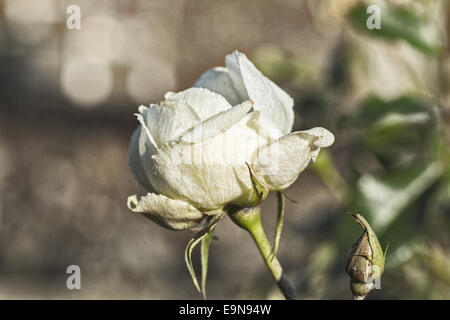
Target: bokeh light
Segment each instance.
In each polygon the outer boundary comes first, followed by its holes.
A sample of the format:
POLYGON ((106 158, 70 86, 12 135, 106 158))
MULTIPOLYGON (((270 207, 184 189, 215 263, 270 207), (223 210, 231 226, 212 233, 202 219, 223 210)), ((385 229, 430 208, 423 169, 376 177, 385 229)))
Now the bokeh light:
POLYGON ((61 74, 61 85, 64 92, 70 99, 84 107, 94 107, 104 101, 111 94, 113 87, 113 76, 111 68, 109 64, 99 62, 95 63, 80 59, 72 59, 63 64, 61 74))

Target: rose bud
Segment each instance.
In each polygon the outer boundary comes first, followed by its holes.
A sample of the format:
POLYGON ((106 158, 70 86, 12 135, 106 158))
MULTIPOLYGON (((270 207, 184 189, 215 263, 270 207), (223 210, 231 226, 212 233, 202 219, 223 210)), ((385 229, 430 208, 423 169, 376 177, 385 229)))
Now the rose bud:
POLYGON ((363 233, 356 243, 354 243, 347 257, 346 270, 347 273, 350 277, 350 287, 356 301, 357 300, 364 299, 367 294, 373 289, 375 284, 380 278, 384 270, 385 256, 375 233, 366 220, 357 212, 352 215, 353 219, 362 227, 363 233))

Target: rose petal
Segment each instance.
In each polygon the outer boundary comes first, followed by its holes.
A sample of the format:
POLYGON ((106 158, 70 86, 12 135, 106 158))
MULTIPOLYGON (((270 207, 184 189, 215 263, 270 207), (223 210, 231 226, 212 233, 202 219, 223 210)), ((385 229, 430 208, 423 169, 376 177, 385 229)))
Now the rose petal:
POLYGON ((230 128, 239 121, 249 112, 253 105, 252 101, 247 101, 235 106, 230 109, 221 112, 197 125, 184 134, 181 138, 182 141, 192 143, 197 143, 202 141, 206 139, 217 135, 224 132, 230 128))
POLYGON ((152 193, 148 193, 147 195, 138 199, 136 195, 133 195, 128 198, 127 204, 129 209, 134 212, 142 214, 162 226, 174 230, 183 230, 191 227, 200 222, 203 217, 202 213, 190 204, 184 201, 171 199, 163 195, 159 195, 152 193))
POLYGON ((170 95, 166 100, 167 103, 174 103, 178 105, 182 105, 186 104, 195 111, 202 121, 206 120, 215 115, 223 111, 230 109, 232 106, 223 96, 207 89, 203 88, 190 88, 181 92, 170 95))
POLYGON ((166 192, 161 192, 175 199, 182 199, 205 211, 221 208, 227 204, 245 205, 252 192, 252 185, 246 162, 253 165, 256 159, 256 151, 268 143, 269 139, 260 136, 256 130, 250 125, 256 113, 252 112, 247 114, 229 130, 204 140, 200 143, 180 143, 166 146, 152 159, 157 163, 155 173, 155 180, 162 181, 171 189, 166 192))
POLYGON ((194 85, 194 87, 199 87, 208 89, 219 94, 225 98, 231 105, 236 105, 242 102, 245 99, 241 98, 233 85, 233 83, 230 77, 228 69, 221 67, 215 67, 204 72, 199 78, 194 85))
POLYGON ((236 51, 226 57, 226 63, 227 67, 230 71, 230 76, 233 82, 235 88, 245 87, 247 97, 254 102, 254 109, 261 111, 262 115, 273 122, 284 134, 291 132, 294 119, 293 102, 292 98, 274 83, 263 75, 243 53, 236 51))
POLYGON ((288 187, 297 180, 298 176, 307 166, 310 162, 315 160, 321 147, 326 147, 331 145, 334 141, 334 135, 324 128, 315 128, 305 131, 298 131, 282 137, 277 141, 267 146, 259 152, 255 168, 255 175, 261 178, 264 184, 272 191, 282 190, 288 187))
POLYGON ((130 144, 128 155, 128 162, 133 176, 139 184, 147 190, 152 191, 153 189, 148 179, 144 168, 141 162, 141 157, 139 145, 139 141, 141 133, 141 127, 138 127, 133 133, 130 144))
POLYGON ((140 110, 150 135, 154 137, 155 144, 159 147, 169 142, 178 141, 181 135, 199 123, 223 111, 231 108, 231 105, 220 95, 203 88, 191 88, 178 93, 169 92, 165 95, 166 99, 159 104, 152 104, 149 108, 141 107, 140 110))
POLYGON ((261 111, 263 117, 272 122, 284 134, 291 132, 294 119, 293 102, 292 98, 285 92, 269 79, 264 76, 247 58, 243 53, 236 51, 226 56, 225 60, 226 68, 220 67, 213 68, 208 70, 202 74, 195 84, 195 87, 203 87, 215 92, 223 96, 233 105, 235 105, 249 99, 254 102, 254 109, 261 111))

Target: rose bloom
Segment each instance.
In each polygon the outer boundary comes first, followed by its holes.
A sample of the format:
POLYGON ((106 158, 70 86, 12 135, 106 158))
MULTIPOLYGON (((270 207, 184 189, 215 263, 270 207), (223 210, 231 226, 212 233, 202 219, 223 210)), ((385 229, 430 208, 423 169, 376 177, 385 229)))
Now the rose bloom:
POLYGON ((128 207, 134 212, 140 213, 165 227, 176 230, 191 228, 206 216, 221 213, 228 204, 243 207, 254 206, 255 180, 267 191, 280 191, 290 186, 311 161, 315 160, 321 147, 329 147, 334 141, 334 136, 328 130, 319 127, 304 131, 291 132, 294 120, 293 99, 285 92, 261 73, 243 53, 236 51, 226 56, 226 67, 216 67, 203 73, 193 87, 178 93, 168 92, 162 101, 149 107, 141 106, 137 115, 140 125, 133 134, 129 150, 129 162, 134 178, 150 192, 142 197, 132 196, 128 197, 128 207))

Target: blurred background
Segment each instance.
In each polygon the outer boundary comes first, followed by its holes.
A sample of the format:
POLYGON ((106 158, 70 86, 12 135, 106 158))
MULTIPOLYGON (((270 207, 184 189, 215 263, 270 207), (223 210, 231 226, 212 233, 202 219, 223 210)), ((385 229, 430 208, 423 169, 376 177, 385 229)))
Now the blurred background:
MULTIPOLYGON (((89 299, 199 299, 184 263, 184 249, 193 231, 171 232, 129 212, 126 206, 127 195, 146 193, 133 181, 127 163, 128 142, 138 122, 133 115, 139 105, 160 101, 166 91, 179 91, 190 87, 205 69, 224 64, 225 55, 237 49, 247 54, 260 70, 295 98, 295 130, 324 126, 335 134, 336 140, 286 193, 299 202, 289 203, 278 256, 300 299, 352 299, 345 267, 347 251, 363 232, 345 212, 359 210, 373 226, 383 247, 390 244, 380 290, 374 290, 366 299, 450 299, 450 50, 448 45, 450 1, 441 0, 360 1, 356 0, 214 1, 208 0, 0 0, 0 298, 89 299), (81 290, 66 289, 66 267, 73 264, 81 267, 81 290), (369 30, 366 26, 368 4, 377 4, 381 9, 381 29, 369 30), (81 30, 66 28, 68 5, 78 5, 81 10, 81 30)), ((217 238, 211 246, 207 289, 210 299, 282 299, 250 237, 225 218, 216 229, 217 238)), ((263 203, 263 221, 272 235, 276 218, 276 201, 272 195, 263 203)), ((200 261, 195 253, 196 268, 200 261)))

